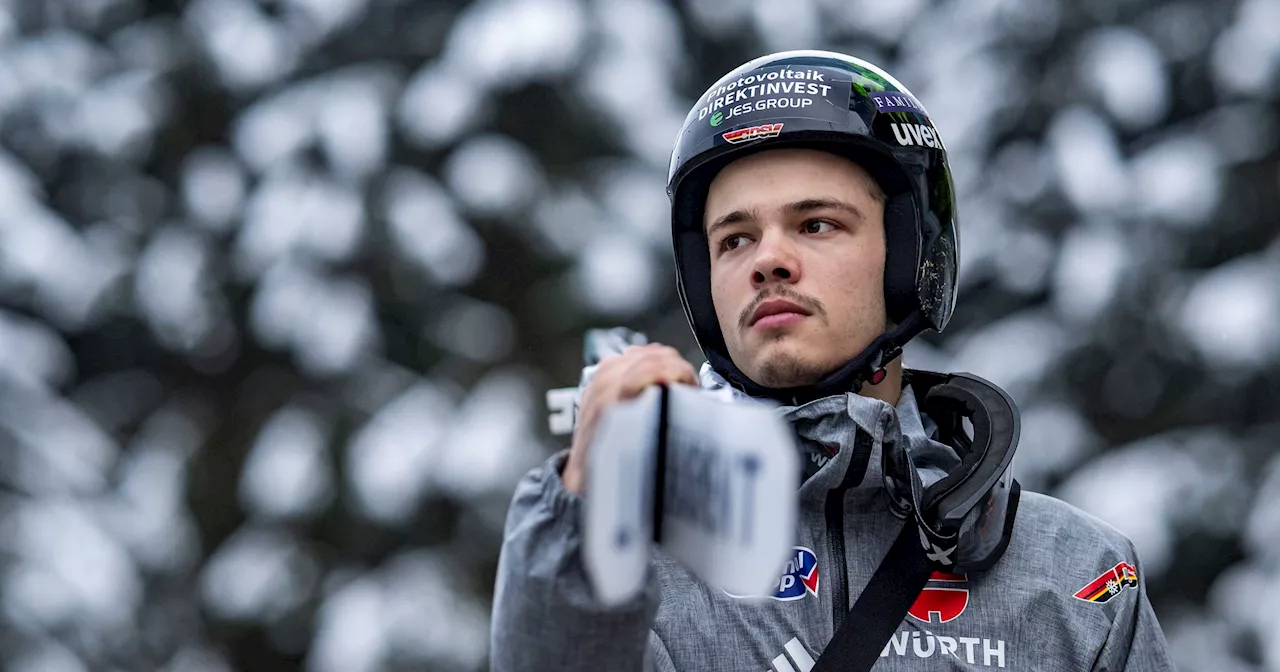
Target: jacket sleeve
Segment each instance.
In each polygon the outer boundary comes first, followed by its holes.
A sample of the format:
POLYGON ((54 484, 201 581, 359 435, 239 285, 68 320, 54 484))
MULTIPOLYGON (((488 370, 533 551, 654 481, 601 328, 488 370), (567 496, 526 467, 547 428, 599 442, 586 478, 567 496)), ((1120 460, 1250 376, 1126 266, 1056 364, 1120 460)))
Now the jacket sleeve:
MULTIPOLYGON (((1118 611, 1106 643, 1093 668, 1094 672, 1163 672, 1176 670, 1169 656, 1167 643, 1148 597, 1144 573, 1139 566, 1137 595, 1118 611)), ((1132 557, 1137 557, 1131 548, 1132 557)))
POLYGON ((652 567, 644 589, 631 602, 607 609, 595 600, 581 556, 582 498, 565 490, 560 476, 568 451, 562 451, 524 477, 518 486, 509 509, 497 571, 491 634, 491 668, 492 672, 603 670, 632 671, 653 670, 658 652, 652 648, 651 633, 660 601, 660 588, 652 567))

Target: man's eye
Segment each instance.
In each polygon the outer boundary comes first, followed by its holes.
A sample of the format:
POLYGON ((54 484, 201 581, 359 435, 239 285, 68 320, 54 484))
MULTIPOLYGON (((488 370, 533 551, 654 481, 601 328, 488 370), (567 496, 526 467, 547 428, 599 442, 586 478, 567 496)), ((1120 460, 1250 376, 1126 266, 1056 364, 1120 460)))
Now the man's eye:
POLYGON ((825 220, 812 220, 804 223, 804 229, 806 233, 815 234, 826 233, 834 230, 835 226, 834 224, 825 220))
POLYGON ((725 237, 722 241, 720 246, 722 251, 730 251, 742 245, 746 244, 747 239, 744 234, 735 234, 725 237))

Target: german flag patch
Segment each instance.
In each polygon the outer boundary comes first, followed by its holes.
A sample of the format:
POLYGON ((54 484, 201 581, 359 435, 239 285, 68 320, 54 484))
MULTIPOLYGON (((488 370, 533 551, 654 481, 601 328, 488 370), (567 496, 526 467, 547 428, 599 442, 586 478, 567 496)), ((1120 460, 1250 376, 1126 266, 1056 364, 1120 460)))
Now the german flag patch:
POLYGON ((1119 595, 1124 589, 1138 586, 1138 575, 1134 566, 1126 562, 1121 562, 1108 570, 1075 593, 1074 597, 1081 600, 1098 603, 1104 603, 1119 595))

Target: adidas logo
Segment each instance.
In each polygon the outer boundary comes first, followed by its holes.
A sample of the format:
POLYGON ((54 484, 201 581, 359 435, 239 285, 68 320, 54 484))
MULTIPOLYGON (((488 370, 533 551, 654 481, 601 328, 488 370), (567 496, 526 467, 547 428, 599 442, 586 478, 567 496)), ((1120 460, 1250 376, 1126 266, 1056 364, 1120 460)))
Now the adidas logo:
POLYGON ((784 645, 785 652, 777 656, 771 662, 772 667, 764 672, 809 672, 815 666, 815 662, 798 639, 794 637, 784 645))

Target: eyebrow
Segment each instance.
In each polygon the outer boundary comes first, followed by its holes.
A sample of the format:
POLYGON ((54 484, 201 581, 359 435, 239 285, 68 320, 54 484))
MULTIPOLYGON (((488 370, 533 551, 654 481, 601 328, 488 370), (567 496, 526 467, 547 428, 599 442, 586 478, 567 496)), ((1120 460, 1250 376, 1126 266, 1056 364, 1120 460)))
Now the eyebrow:
MULTIPOLYGON (((864 213, 854 205, 837 199, 829 198, 808 198, 782 205, 782 211, 792 214, 801 214, 818 210, 831 209, 845 212, 860 220, 866 220, 864 213)), ((716 219, 707 229, 707 238, 711 239, 716 231, 732 225, 755 220, 759 217, 756 209, 739 209, 728 213, 716 219)))
POLYGON ((718 218, 707 228, 706 236, 709 241, 717 231, 723 228, 757 219, 757 211, 754 209, 749 210, 743 209, 739 209, 728 213, 718 218))
POLYGON ((788 204, 782 209, 793 214, 799 214, 817 210, 830 209, 843 211, 860 220, 865 220, 865 215, 857 206, 837 199, 827 198, 809 198, 788 204))

